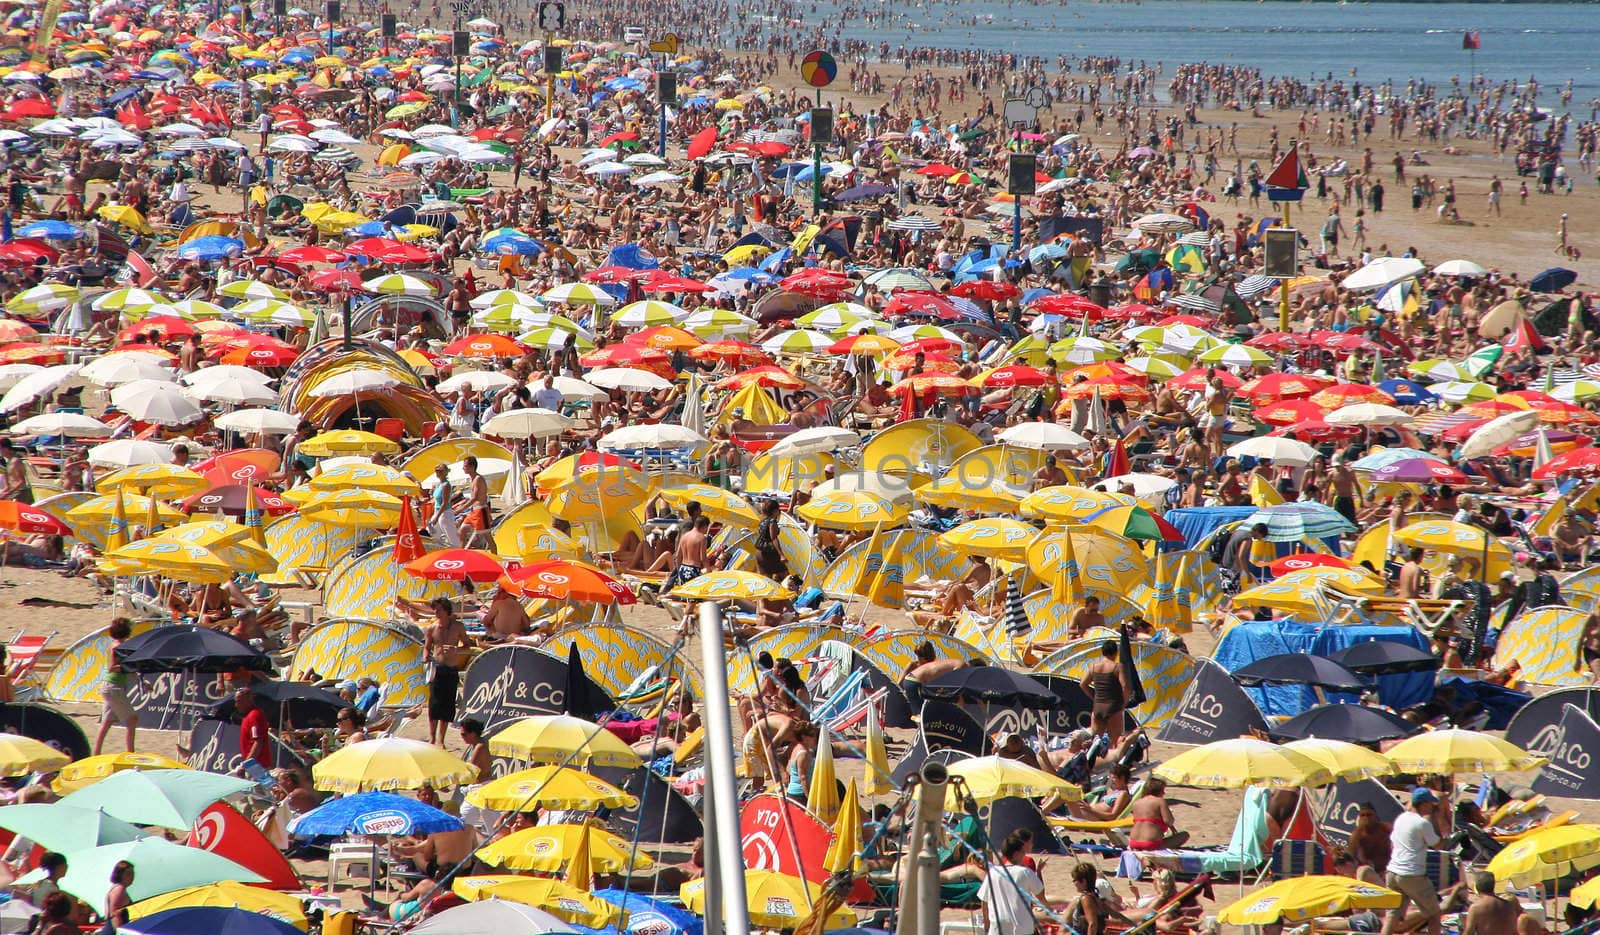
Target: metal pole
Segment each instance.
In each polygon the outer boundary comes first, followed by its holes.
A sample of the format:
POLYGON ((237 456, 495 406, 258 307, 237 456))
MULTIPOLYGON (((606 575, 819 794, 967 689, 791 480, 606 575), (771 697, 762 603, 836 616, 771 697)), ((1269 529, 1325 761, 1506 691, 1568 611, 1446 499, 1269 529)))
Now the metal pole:
MULTIPOLYGON (((739 827, 739 817, 734 770, 734 737, 731 726, 721 610, 714 602, 700 604, 699 617, 705 687, 705 746, 707 754, 710 795, 707 800, 710 816, 706 836, 707 841, 718 840, 716 860, 707 876, 720 875, 718 886, 722 911, 723 932, 727 935, 749 935, 750 927, 739 827)), ((711 905, 709 888, 707 894, 708 922, 711 905)))
MULTIPOLYGON (((553 99, 555 88, 555 73, 547 69, 547 79, 545 117, 546 122, 551 118, 553 111, 553 99)), ((553 33, 547 31, 544 36, 544 48, 549 49, 554 38, 553 33)))
MULTIPOLYGON (((659 128, 658 153, 659 158, 665 159, 667 154, 667 104, 661 93, 660 78, 657 86, 658 92, 659 128)), ((669 64, 668 56, 663 52, 661 60, 661 72, 664 73, 669 64)))
MULTIPOLYGON (((822 146, 821 142, 816 136, 816 129, 813 124, 813 160, 812 201, 813 217, 820 215, 822 197, 821 164, 822 146)), ((820 87, 816 90, 816 106, 820 109, 822 105, 822 91, 820 87)))
POLYGON ((455 46, 457 33, 461 32, 463 5, 460 1, 453 4, 455 15, 455 25, 451 38, 455 77, 452 96, 451 117, 451 128, 459 128, 460 89, 461 81, 461 56, 455 46))
POLYGON ((1022 224, 1022 212, 1021 195, 1013 195, 1013 216, 1012 231, 1013 253, 1020 255, 1022 224))
MULTIPOLYGON (((1279 312, 1278 331, 1283 332, 1289 332, 1289 279, 1285 278, 1280 283, 1279 312)), ((1286 228, 1291 227, 1291 201, 1283 201, 1283 223, 1286 228)), ((1298 246, 1296 242, 1295 246, 1297 255, 1298 246)))
POLYGON ((942 825, 945 798, 949 775, 944 765, 937 762, 927 762, 915 780, 918 784, 918 793, 912 804, 906 821, 909 829, 907 849, 915 858, 903 861, 901 873, 899 914, 895 930, 896 935, 929 935, 937 930, 940 916, 938 894, 940 884, 936 849, 930 865, 924 861, 924 852, 930 846, 936 848, 942 825))

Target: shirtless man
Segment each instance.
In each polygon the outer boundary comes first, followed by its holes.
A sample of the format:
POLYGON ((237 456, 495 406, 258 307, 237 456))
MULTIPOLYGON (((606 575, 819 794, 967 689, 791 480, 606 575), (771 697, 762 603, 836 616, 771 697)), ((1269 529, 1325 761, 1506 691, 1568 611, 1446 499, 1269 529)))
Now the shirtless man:
POLYGON ((708 533, 710 522, 709 517, 702 515, 695 517, 693 525, 690 529, 680 534, 674 553, 675 564, 667 589, 692 581, 704 574, 708 565, 707 547, 709 542, 708 533))
POLYGON ((1494 892, 1496 884, 1495 876, 1488 872, 1480 872, 1474 876, 1475 896, 1466 914, 1462 929, 1462 935, 1516 935, 1518 928, 1518 918, 1521 914, 1520 906, 1516 902, 1498 897, 1494 892))
POLYGON ((942 675, 968 666, 968 661, 959 658, 938 656, 930 642, 926 642, 917 648, 917 662, 910 667, 902 680, 902 686, 906 691, 908 699, 914 707, 920 706, 922 698, 920 689, 922 685, 942 675))
POLYGON ((430 608, 435 615, 435 622, 425 629, 425 653, 433 668, 433 676, 430 685, 428 707, 430 742, 443 748, 448 728, 455 718, 461 666, 464 660, 464 651, 472 646, 465 627, 455 614, 450 600, 440 597, 431 602, 430 608))
POLYGON ((1105 626, 1105 621, 1102 613, 1100 599, 1096 596, 1090 595, 1085 597, 1083 606, 1075 610, 1069 622, 1068 640, 1075 640, 1082 639, 1090 629, 1105 626))
POLYGON ((1052 455, 1046 455, 1043 465, 1033 475, 1030 487, 1030 492, 1039 490, 1048 487, 1064 485, 1068 483, 1068 478, 1065 472, 1058 466, 1056 457, 1052 455))
POLYGON ((1360 498, 1359 479, 1344 458, 1338 456, 1334 462, 1330 483, 1333 493, 1332 507, 1353 523, 1357 523, 1357 515, 1356 508, 1360 498))
MULTIPOLYGON (((453 867, 470 856, 477 846, 478 835, 469 825, 457 830, 431 833, 423 837, 406 837, 392 842, 391 849, 397 856, 411 859, 418 869, 433 878, 439 871, 453 867)), ((425 804, 442 809, 443 804, 436 790, 430 785, 424 785, 418 790, 416 798, 425 804)))
POLYGON ((1418 599, 1426 597, 1426 572, 1421 563, 1425 550, 1419 547, 1413 547, 1409 551, 1405 562, 1399 572, 1397 586, 1397 595, 1403 599, 1418 599))
POLYGON ((519 600, 503 586, 498 586, 495 591, 488 607, 483 614, 482 620, 487 632, 483 640, 485 644, 504 642, 520 636, 526 636, 532 632, 531 621, 519 600))
POLYGON ((467 478, 467 488, 466 495, 462 503, 462 520, 459 527, 458 534, 463 545, 470 547, 475 534, 479 532, 487 532, 494 526, 489 507, 489 493, 486 479, 478 473, 478 462, 475 456, 468 456, 463 461, 463 468, 467 478))

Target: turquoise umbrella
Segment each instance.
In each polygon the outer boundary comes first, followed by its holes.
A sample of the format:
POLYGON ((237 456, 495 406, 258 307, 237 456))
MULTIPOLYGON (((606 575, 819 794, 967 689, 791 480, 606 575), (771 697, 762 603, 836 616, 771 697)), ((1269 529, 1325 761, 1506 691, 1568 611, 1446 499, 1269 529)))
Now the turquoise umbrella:
POLYGON ((107 814, 104 810, 84 808, 58 802, 22 804, 0 808, 0 826, 52 851, 69 852, 105 845, 135 841, 148 835, 131 824, 107 814))
POLYGON ((102 809, 108 814, 132 824, 184 830, 190 829, 205 809, 223 797, 254 788, 254 783, 239 778, 192 770, 175 769, 139 771, 126 769, 63 798, 62 803, 86 809, 102 809))
MULTIPOLYGON (((119 862, 126 861, 133 865, 136 877, 129 889, 129 897, 136 902, 181 889, 229 881, 248 883, 265 882, 265 878, 238 863, 197 847, 179 845, 157 837, 148 837, 135 841, 101 846, 67 853, 68 871, 60 882, 61 889, 85 901, 92 907, 103 907, 111 882, 112 871, 119 862)), ((17 881, 19 885, 29 885, 45 878, 41 870, 34 870, 17 881)))

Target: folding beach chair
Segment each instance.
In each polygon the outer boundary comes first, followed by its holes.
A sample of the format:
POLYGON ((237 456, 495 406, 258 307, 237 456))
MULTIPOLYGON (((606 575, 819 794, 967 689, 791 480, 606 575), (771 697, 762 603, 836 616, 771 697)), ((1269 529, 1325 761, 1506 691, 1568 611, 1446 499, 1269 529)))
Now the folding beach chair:
POLYGON ((46 648, 51 639, 56 635, 56 630, 42 636, 20 633, 7 645, 8 675, 14 685, 20 684, 32 674, 46 654, 46 648))

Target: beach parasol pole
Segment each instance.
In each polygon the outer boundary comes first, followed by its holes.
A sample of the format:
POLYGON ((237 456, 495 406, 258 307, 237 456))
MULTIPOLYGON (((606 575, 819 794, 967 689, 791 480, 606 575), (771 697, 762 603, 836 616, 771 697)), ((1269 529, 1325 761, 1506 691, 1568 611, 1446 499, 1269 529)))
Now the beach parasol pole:
POLYGON ((750 935, 742 851, 739 847, 739 815, 734 767, 734 743, 728 704, 717 700, 729 698, 721 610, 716 603, 709 601, 700 603, 698 613, 700 625, 706 697, 715 702, 705 705, 705 746, 709 769, 707 775, 708 832, 706 836, 707 866, 716 870, 706 875, 707 887, 705 909, 707 935, 750 935))

